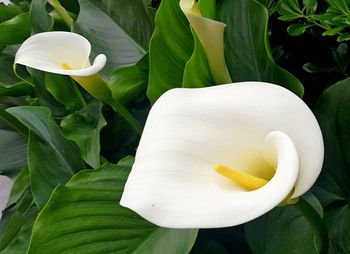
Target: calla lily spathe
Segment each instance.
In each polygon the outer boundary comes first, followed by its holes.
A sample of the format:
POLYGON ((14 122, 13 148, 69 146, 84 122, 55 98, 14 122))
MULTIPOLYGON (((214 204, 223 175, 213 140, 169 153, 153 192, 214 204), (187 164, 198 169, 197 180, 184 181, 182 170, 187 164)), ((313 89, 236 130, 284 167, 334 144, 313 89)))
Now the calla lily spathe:
POLYGON ((324 150, 322 136, 318 123, 311 111, 301 99, 285 88, 271 84, 259 82, 244 82, 212 87, 191 89, 182 88, 170 90, 161 96, 150 111, 140 142, 133 167, 126 184, 120 204, 133 210, 149 221, 160 226, 174 228, 212 228, 233 226, 244 223, 264 214, 279 204, 286 198, 294 200, 306 192, 316 180, 322 168, 324 150), (214 170, 217 163, 269 181, 264 186, 256 190, 250 191, 240 184, 225 177, 214 170))
POLYGON ((106 65, 106 56, 103 54, 98 55, 91 66, 89 58, 91 46, 87 39, 80 35, 72 32, 54 31, 56 32, 47 32, 39 33, 27 39, 21 46, 17 52, 15 58, 15 63, 25 65, 35 69, 41 70, 47 72, 73 76, 90 76, 99 72, 106 65), (62 65, 63 62, 72 68, 71 70, 65 69, 62 65))
POLYGON ((47 72, 66 75, 69 75, 91 94, 97 98, 104 101, 109 101, 111 98, 111 92, 107 86, 97 73, 105 66, 107 60, 106 56, 102 54, 97 55, 92 65, 90 63, 89 57, 91 49, 91 46, 88 40, 82 36, 78 34, 70 32, 55 31, 53 32, 45 32, 36 34, 25 40, 17 52, 15 58, 15 64, 21 64, 29 67, 47 72))

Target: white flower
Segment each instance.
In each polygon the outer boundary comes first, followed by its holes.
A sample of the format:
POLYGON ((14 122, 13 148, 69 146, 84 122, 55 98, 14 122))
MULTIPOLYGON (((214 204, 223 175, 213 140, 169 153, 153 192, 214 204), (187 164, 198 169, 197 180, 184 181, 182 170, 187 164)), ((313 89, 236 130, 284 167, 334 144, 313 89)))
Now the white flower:
POLYGON ((151 110, 136 154, 135 162, 126 184, 120 204, 133 210, 149 221, 160 226, 174 228, 211 228, 232 226, 244 223, 264 214, 279 204, 286 198, 293 201, 306 192, 316 180, 322 167, 324 150, 322 136, 319 126, 312 112, 300 98, 283 87, 261 82, 243 82, 206 88, 188 89, 182 88, 170 90, 160 97, 151 110), (254 188, 255 180, 250 175, 265 179, 267 183, 254 188), (241 174, 238 172, 244 172, 243 176, 235 176, 233 181, 224 176, 241 174), (229 167, 239 171, 231 171, 223 166, 229 167), (245 182, 251 189, 244 187, 245 182))
POLYGON ((102 54, 98 55, 95 59, 92 66, 91 65, 89 59, 91 48, 91 46, 88 40, 82 36, 76 33, 55 31, 56 32, 45 32, 36 34, 27 39, 21 46, 17 52, 15 58, 15 63, 25 65, 32 68, 48 72, 73 76, 90 76, 99 72, 106 65, 106 56, 102 54), (72 68, 67 70, 64 66, 69 66, 72 68))
POLYGON ((95 97, 104 101, 111 101, 111 92, 107 86, 97 73, 106 65, 106 56, 103 54, 98 55, 91 66, 89 58, 91 46, 87 39, 80 35, 75 33, 69 32, 53 31, 55 32, 45 32, 36 34, 25 40, 17 52, 15 58, 15 64, 21 64, 29 67, 47 72, 66 75, 70 76, 95 97))

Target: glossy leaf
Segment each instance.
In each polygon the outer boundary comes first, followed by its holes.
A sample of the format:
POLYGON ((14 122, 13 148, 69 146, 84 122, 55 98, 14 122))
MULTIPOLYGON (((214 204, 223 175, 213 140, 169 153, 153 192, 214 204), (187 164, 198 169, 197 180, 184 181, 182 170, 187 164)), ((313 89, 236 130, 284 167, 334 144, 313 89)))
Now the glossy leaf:
POLYGON ((76 175, 64 186, 60 186, 55 189, 50 200, 38 217, 35 223, 28 253, 48 253, 52 254, 59 253, 164 253, 188 253, 194 243, 198 230, 176 230, 157 227, 146 221, 129 210, 117 205, 123 190, 123 185, 130 171, 134 159, 130 157, 120 161, 117 165, 107 164, 95 170, 85 170, 76 175))
MULTIPOLYGON (((104 69, 100 73, 103 77, 107 77, 112 71, 118 67, 134 64, 144 55, 147 49, 140 45, 136 39, 129 34, 133 34, 126 27, 121 24, 116 13, 120 13, 119 15, 124 15, 133 13, 132 6, 130 6, 129 1, 118 1, 119 2, 124 2, 127 12, 119 12, 120 6, 119 8, 117 1, 98 1, 80 0, 80 12, 77 20, 73 27, 73 31, 82 35, 88 39, 92 45, 92 51, 90 56, 93 60, 97 55, 102 53, 107 56, 107 63, 104 69), (110 17, 105 11, 110 4, 115 8, 110 10, 117 18, 110 17)), ((126 24, 133 28, 133 21, 129 18, 123 22, 131 22, 126 24)), ((137 18, 138 29, 142 29, 142 21, 137 18)))
POLYGON ((61 123, 62 131, 64 136, 68 139, 73 141, 77 144, 80 149, 82 157, 86 163, 88 163, 91 167, 96 168, 100 166, 100 132, 103 127, 107 124, 101 112, 102 108, 102 104, 98 101, 94 101, 80 110, 73 113, 64 118, 61 123))
POLYGON ((122 103, 125 103, 131 100, 141 92, 147 89, 148 80, 149 62, 149 55, 147 54, 136 64, 131 66, 125 67, 121 67, 113 71, 110 76, 107 82, 112 93, 113 99, 122 103))
POLYGON ((7 204, 7 206, 10 206, 16 203, 22 196, 29 186, 30 184, 30 178, 27 164, 20 172, 16 178, 16 179, 12 187, 12 188, 7 204))
POLYGON ((246 235, 249 246, 254 254, 280 254, 282 249, 284 254, 297 254, 302 253, 315 254, 319 253, 317 246, 315 244, 315 235, 313 229, 306 219, 297 209, 290 205, 285 207, 275 209, 263 216, 253 221, 246 224, 245 227, 246 235))
POLYGON ((316 11, 318 3, 317 0, 303 0, 303 4, 306 11, 306 14, 309 15, 313 15, 316 11))
POLYGON ((22 13, 15 17, 0 24, 0 45, 4 45, 17 44, 22 43, 25 39, 29 37, 31 32, 31 28, 29 20, 29 14, 27 13, 22 13))
POLYGON ((152 15, 149 13, 149 9, 146 4, 144 0, 136 0, 132 1, 126 0, 97 0, 99 1, 94 1, 99 8, 104 11, 107 15, 113 19, 115 23, 119 24, 128 35, 139 45, 145 50, 147 51, 150 39, 154 29, 154 23, 152 15))
POLYGON ((29 15, 32 27, 32 30, 33 34, 49 31, 52 28, 53 24, 53 20, 51 16, 47 12, 45 7, 47 3, 47 0, 32 0, 30 9, 30 13, 29 15))
POLYGON ((161 2, 155 18, 156 27, 150 43, 150 72, 147 95, 151 102, 154 103, 158 98, 158 97, 171 88, 182 87, 185 64, 190 58, 192 54, 194 46, 193 42, 193 38, 188 21, 182 12, 179 6, 179 1, 165 0, 161 2))
POLYGON ((218 8, 218 16, 220 21, 227 24, 225 42, 226 62, 228 66, 233 82, 244 81, 262 81, 269 82, 280 85, 290 90, 301 97, 304 91, 303 87, 299 80, 290 73, 275 64, 269 46, 267 31, 267 26, 268 14, 266 9, 261 5, 252 0, 243 0, 229 1, 219 1, 218 8))
POLYGON ((55 74, 51 73, 46 73, 45 79, 46 87, 50 93, 54 96, 56 100, 60 102, 65 106, 67 110, 72 111, 79 110, 86 105, 86 103, 79 90, 76 83, 68 76, 55 74))
POLYGON ((29 170, 31 181, 31 186, 34 200, 39 207, 43 207, 46 202, 49 198, 52 190, 59 184, 63 184, 67 182, 75 172, 84 168, 80 157, 80 153, 76 145, 68 141, 62 136, 61 132, 53 119, 49 109, 42 107, 21 106, 7 109, 8 112, 15 116, 30 129, 28 145, 28 156, 29 170))
POLYGON ((329 192, 346 199, 350 198, 350 174, 349 170, 350 164, 350 157, 347 155, 350 148, 350 135, 349 137, 350 120, 349 116, 350 112, 350 79, 345 79, 333 85, 325 91, 316 104, 314 112, 319 122, 324 137, 325 151, 325 156, 323 169, 318 183, 321 187, 329 192))

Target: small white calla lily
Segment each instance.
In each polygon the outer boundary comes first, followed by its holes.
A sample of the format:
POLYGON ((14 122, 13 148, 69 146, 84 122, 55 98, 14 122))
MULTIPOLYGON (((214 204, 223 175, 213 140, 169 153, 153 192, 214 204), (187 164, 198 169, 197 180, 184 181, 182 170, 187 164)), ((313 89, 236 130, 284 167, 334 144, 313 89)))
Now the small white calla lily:
POLYGON ((0 175, 0 220, 2 216, 2 211, 6 208, 6 204, 9 198, 9 197, 13 183, 13 181, 9 178, 6 176, 0 175))
POLYGON ((190 89, 182 88, 170 90, 160 97, 151 110, 136 154, 135 162, 126 184, 120 204, 133 210, 149 221, 160 226, 175 228, 211 228, 232 226, 247 222, 267 212, 286 199, 293 201, 308 190, 316 180, 322 167, 324 153, 322 135, 318 124, 311 111, 301 99, 283 87, 261 82, 244 82, 205 88, 190 89), (244 186, 246 181, 248 188, 244 186))
POLYGON ((75 80, 91 94, 101 100, 110 100, 111 96, 110 91, 98 74, 98 73, 105 65, 107 60, 105 55, 101 54, 96 57, 92 65, 90 63, 89 57, 91 49, 91 45, 87 39, 80 35, 75 33, 69 32, 53 31, 55 32, 45 32, 36 34, 25 40, 17 52, 15 58, 15 64, 20 64, 43 71, 71 76, 75 80))
POLYGON ((17 52, 15 58, 15 63, 25 65, 35 69, 41 70, 47 72, 73 76, 90 76, 99 72, 106 65, 106 56, 102 54, 98 55, 95 59, 92 66, 91 65, 89 59, 91 48, 91 46, 88 40, 79 34, 68 32, 54 31, 56 32, 43 32, 30 37, 23 43, 17 52), (67 70, 61 65, 64 63, 73 69, 67 70))

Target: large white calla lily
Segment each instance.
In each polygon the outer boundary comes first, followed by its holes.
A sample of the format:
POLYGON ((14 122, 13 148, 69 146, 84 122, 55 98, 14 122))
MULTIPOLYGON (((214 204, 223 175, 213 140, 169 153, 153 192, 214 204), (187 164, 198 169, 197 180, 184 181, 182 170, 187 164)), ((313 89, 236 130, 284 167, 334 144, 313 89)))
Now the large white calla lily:
POLYGON ((136 155, 135 162, 126 184, 120 204, 133 210, 149 221, 160 226, 175 228, 211 228, 232 226, 247 222, 267 212, 286 199, 295 200, 312 186, 319 174, 322 166, 324 149, 321 131, 315 117, 303 101, 293 93, 279 86, 260 82, 244 82, 205 88, 188 89, 184 88, 170 90, 161 96, 151 109, 136 155))
POLYGON ((107 60, 105 55, 101 54, 96 57, 92 65, 90 63, 89 57, 91 49, 90 41, 78 34, 70 32, 55 31, 53 32, 45 32, 36 34, 25 40, 17 52, 15 58, 15 64, 21 64, 36 69, 48 72, 66 75, 69 75, 91 94, 101 100, 109 100, 111 96, 110 90, 97 73, 105 66, 107 60))
POLYGON ((9 198, 9 197, 13 183, 13 181, 9 178, 5 176, 0 175, 0 220, 2 216, 2 211, 6 208, 6 204, 9 198))

